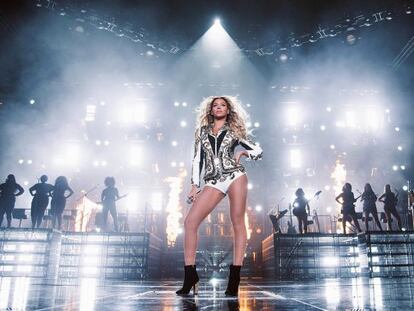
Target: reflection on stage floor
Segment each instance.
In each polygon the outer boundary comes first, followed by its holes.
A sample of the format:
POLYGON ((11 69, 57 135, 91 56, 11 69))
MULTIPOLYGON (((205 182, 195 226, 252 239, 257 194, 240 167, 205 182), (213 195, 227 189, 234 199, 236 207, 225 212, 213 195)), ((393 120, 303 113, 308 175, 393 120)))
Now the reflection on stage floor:
POLYGON ((195 297, 176 297, 175 292, 179 287, 181 281, 137 282, 106 282, 102 285, 98 279, 81 279, 77 285, 64 285, 43 283, 38 279, 22 278, 4 278, 0 279, 0 310, 414 310, 414 281, 410 279, 364 279, 360 278, 341 280, 333 279, 308 282, 282 282, 276 283, 257 281, 243 280, 239 297, 238 299, 228 298, 223 295, 226 284, 226 280, 202 281, 199 295, 195 297))

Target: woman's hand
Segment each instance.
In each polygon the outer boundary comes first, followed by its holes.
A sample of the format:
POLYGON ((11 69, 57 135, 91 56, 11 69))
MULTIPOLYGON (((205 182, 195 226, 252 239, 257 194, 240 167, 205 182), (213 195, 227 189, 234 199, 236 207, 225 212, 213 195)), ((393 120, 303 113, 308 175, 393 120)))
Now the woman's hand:
POLYGON ((197 186, 193 185, 192 186, 191 190, 187 196, 187 203, 191 204, 192 203, 196 200, 197 196, 200 191, 198 187, 197 189, 197 186))
POLYGON ((237 152, 234 158, 236 162, 236 164, 239 164, 240 162, 241 157, 244 156, 248 157, 248 152, 244 150, 245 151, 241 151, 237 152))

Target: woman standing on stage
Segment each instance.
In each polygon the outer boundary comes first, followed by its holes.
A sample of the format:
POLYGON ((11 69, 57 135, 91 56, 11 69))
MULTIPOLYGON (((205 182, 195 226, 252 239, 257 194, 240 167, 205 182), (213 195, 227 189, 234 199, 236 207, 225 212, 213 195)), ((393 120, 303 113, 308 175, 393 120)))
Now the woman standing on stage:
POLYGON ((295 193, 296 197, 296 198, 293 203, 293 213, 297 218, 299 226, 299 230, 300 234, 307 233, 307 226, 308 212, 310 215, 310 207, 308 201, 305 197, 305 194, 302 188, 298 188, 295 193))
POLYGON ((363 201, 363 210, 365 219, 365 223, 366 231, 368 231, 369 215, 371 213, 380 231, 383 231, 378 215, 378 213, 376 205, 377 197, 369 183, 366 183, 365 187, 360 200, 363 201))
POLYGON ((32 186, 29 190, 30 193, 33 197, 31 205, 31 210, 32 230, 36 227, 39 228, 42 222, 43 217, 46 209, 49 203, 49 199, 52 195, 53 185, 46 183, 49 178, 45 175, 40 176, 40 182, 32 186))
POLYGON ((12 214, 16 201, 16 197, 24 193, 24 189, 17 183, 13 174, 9 174, 4 184, 0 184, 0 227, 1 227, 3 219, 4 214, 6 214, 7 220, 7 227, 10 228, 11 226, 12 214))
POLYGON ((227 96, 219 97, 208 97, 200 105, 194 145, 194 158, 192 164, 191 190, 187 197, 194 203, 184 221, 185 233, 184 242, 185 274, 183 287, 175 293, 179 295, 187 295, 192 288, 195 295, 197 291, 199 279, 196 270, 195 261, 199 227, 201 223, 227 194, 229 199, 230 207, 230 214, 233 227, 234 235, 233 263, 230 267, 230 272, 228 284, 225 294, 229 296, 237 296, 240 279, 240 273, 247 242, 247 236, 245 224, 245 213, 247 198, 247 177, 243 166, 239 160, 244 156, 254 160, 262 158, 262 149, 248 138, 246 122, 248 115, 236 98, 227 96), (204 179, 205 185, 200 192, 200 176, 204 166, 204 179), (235 153, 235 149, 239 144, 246 150, 235 153))
POLYGON ((345 183, 345 184, 342 189, 343 192, 336 197, 335 199, 338 203, 342 205, 342 217, 343 233, 346 234, 346 221, 350 219, 350 217, 353 221, 359 233, 360 231, 361 233, 361 229, 359 225, 355 210, 355 204, 356 200, 352 191, 352 187, 350 183, 345 183), (338 200, 341 198, 342 202, 338 200))
POLYGON ((120 198, 118 190, 115 186, 115 177, 106 177, 104 181, 106 188, 102 191, 101 195, 101 199, 103 207, 102 210, 102 214, 103 228, 107 231, 107 223, 108 213, 109 211, 113 219, 114 231, 118 233, 118 222, 116 206, 116 201, 120 198))
POLYGON ((74 191, 69 187, 67 179, 65 176, 59 176, 55 182, 51 203, 52 225, 54 229, 56 226, 56 220, 58 223, 58 230, 61 230, 62 216, 66 203, 66 199, 73 195, 74 191), (69 191, 68 195, 65 194, 69 191))
POLYGON ((391 187, 388 183, 385 187, 385 192, 379 197, 379 201, 384 203, 384 210, 386 214, 387 221, 388 227, 388 231, 392 231, 391 219, 391 215, 393 215, 397 220, 398 226, 400 231, 402 231, 402 227, 401 220, 400 216, 396 208, 397 202, 398 204, 398 199, 396 195, 391 191, 391 187))

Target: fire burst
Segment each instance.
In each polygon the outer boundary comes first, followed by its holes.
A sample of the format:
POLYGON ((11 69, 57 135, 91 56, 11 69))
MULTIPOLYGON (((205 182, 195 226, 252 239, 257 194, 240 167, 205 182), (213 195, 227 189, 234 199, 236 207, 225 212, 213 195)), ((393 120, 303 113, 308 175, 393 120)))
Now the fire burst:
POLYGON ((179 173, 177 177, 169 177, 164 180, 165 182, 169 183, 170 188, 168 201, 166 209, 167 215, 167 227, 166 229, 168 246, 171 247, 175 245, 176 240, 178 233, 179 235, 180 228, 179 224, 180 220, 183 216, 182 211, 182 206, 180 202, 180 195, 183 190, 183 185, 188 172, 184 169, 180 169, 179 173))

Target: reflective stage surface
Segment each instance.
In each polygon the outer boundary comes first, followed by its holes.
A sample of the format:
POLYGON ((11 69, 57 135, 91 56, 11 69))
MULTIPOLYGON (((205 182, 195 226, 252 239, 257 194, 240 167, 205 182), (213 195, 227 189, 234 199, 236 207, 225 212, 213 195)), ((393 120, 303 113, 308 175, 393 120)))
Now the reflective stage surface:
POLYGON ((226 284, 225 280, 216 280, 214 288, 211 282, 203 281, 200 287, 200 294, 196 297, 183 298, 175 296, 175 290, 179 289, 180 282, 176 281, 146 282, 117 282, 101 284, 99 280, 93 279, 82 279, 78 285, 62 285, 42 283, 39 279, 19 278, 0 278, 0 310, 414 310, 414 281, 409 279, 370 279, 324 280, 317 282, 291 282, 275 283, 243 280, 239 299, 226 298, 223 293, 226 284))

